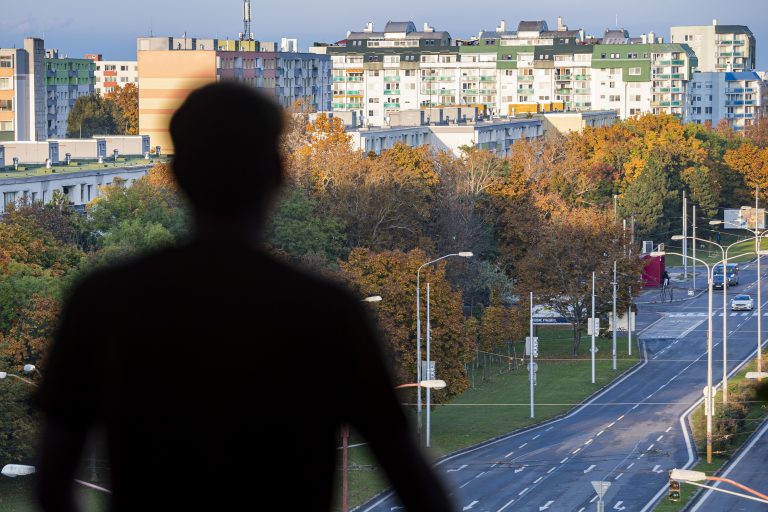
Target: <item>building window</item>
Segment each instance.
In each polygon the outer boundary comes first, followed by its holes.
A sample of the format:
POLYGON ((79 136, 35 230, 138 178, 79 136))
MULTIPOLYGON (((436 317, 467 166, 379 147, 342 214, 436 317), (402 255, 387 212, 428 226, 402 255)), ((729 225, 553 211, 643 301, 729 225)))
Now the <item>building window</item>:
POLYGON ((609 88, 615 88, 615 82, 609 82, 609 88))
POLYGON ((0 100, 0 111, 12 111, 13 109, 13 101, 12 99, 8 99, 6 100, 0 100))
POLYGON ((634 68, 629 68, 629 75, 632 76, 639 76, 641 73, 641 68, 637 67, 632 67, 634 68))
POLYGON ((10 205, 14 203, 16 199, 16 192, 4 192, 3 195, 3 204, 6 208, 10 205))
POLYGON ((618 95, 610 95, 609 97, 609 101, 612 102, 617 102, 621 101, 621 97, 618 95))
POLYGON ((7 77, 0 77, 0 90, 6 89, 4 90, 11 89, 12 85, 11 78, 7 77))
POLYGON ((1 56, 0 59, 0 68, 12 68, 13 66, 13 57, 11 56, 1 56))
POLYGON ((713 107, 705 107, 705 114, 712 114, 712 111, 713 107))

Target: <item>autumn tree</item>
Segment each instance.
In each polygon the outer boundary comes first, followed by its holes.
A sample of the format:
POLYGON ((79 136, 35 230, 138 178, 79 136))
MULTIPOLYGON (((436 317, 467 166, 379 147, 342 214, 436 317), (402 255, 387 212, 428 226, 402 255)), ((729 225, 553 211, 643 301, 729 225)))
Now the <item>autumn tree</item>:
POLYGON ((726 151, 724 155, 724 161, 729 167, 743 176, 746 183, 753 191, 757 185, 765 198, 765 193, 768 189, 768 148, 761 148, 749 142, 745 142, 736 148, 726 151))
MULTIPOLYGON (((351 251, 348 261, 341 263, 341 275, 361 296, 382 295, 383 301, 371 305, 371 309, 383 334, 385 345, 397 382, 402 383, 413 382, 416 374, 416 326, 415 303, 416 273, 419 266, 429 259, 420 249, 407 252, 387 251, 375 253, 370 250, 357 248, 351 251)), ((422 311, 422 358, 426 352, 426 283, 430 283, 431 359, 435 361, 437 377, 446 381, 448 385, 445 392, 436 393, 432 396, 436 402, 442 402, 463 392, 468 384, 465 372, 465 364, 471 361, 475 347, 464 328, 460 292, 454 290, 445 278, 445 262, 424 268, 421 273, 422 311)))
MULTIPOLYGON (((624 256, 623 235, 621 226, 612 222, 611 216, 594 209, 573 209, 554 215, 539 227, 541 235, 538 241, 526 254, 518 267, 518 291, 533 291, 535 302, 552 308, 571 323, 573 334, 572 352, 574 356, 578 353, 581 337, 581 330, 590 314, 591 300, 592 272, 596 274, 597 311, 601 312, 611 296, 611 287, 613 262, 617 260, 619 268, 619 289, 624 290, 638 281, 640 270, 636 258, 624 256)), ((626 308, 626 303, 619 303, 619 311, 626 308)))
POLYGON ((47 295, 35 294, 21 310, 7 334, 0 334, 0 346, 12 365, 19 367, 29 363, 34 365, 43 371, 54 331, 58 324, 61 305, 60 300, 47 295))
POLYGON ((132 83, 128 83, 121 87, 117 87, 105 96, 106 100, 114 103, 114 120, 118 133, 129 135, 139 135, 139 96, 138 87, 132 83))

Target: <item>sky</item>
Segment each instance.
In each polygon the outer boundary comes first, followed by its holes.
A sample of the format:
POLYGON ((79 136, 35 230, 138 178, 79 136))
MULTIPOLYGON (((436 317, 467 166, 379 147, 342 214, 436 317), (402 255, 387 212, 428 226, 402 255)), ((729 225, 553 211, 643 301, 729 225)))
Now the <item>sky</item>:
MULTIPOLYGON (((558 16, 562 16, 565 24, 571 29, 583 28, 587 34, 601 35, 606 28, 618 26, 627 29, 633 37, 652 31, 669 41, 669 27, 675 25, 709 25, 715 17, 719 24, 748 25, 757 38, 757 70, 768 70, 768 0, 540 0, 534 1, 504 0, 389 0, 382 2, 367 0, 252 0, 254 37, 259 40, 279 41, 281 37, 297 38, 301 49, 305 49, 315 41, 331 42, 344 38, 348 30, 360 31, 370 20, 378 30, 388 21, 413 21, 419 29, 425 21, 438 30, 447 30, 453 38, 468 38, 483 29, 494 29, 502 18, 513 30, 520 20, 546 20, 550 28, 556 27, 558 16)), ((4 0, 0 22, 0 47, 22 46, 24 36, 44 37, 47 48, 55 48, 69 57, 81 57, 87 53, 101 53, 107 60, 136 60, 136 37, 149 35, 180 36, 235 38, 242 29, 242 0, 105 0, 98 2, 91 0, 4 0)))

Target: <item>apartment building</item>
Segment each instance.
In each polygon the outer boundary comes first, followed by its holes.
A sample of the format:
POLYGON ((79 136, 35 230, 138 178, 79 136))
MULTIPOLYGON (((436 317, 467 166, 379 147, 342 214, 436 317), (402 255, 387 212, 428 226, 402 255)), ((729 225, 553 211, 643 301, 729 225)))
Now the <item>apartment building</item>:
POLYGON ((715 18, 712 25, 696 26, 671 26, 671 43, 686 44, 692 48, 698 59, 697 71, 705 72, 750 71, 755 69, 756 55, 756 39, 748 27, 743 25, 720 25, 715 18))
POLYGON ((319 54, 277 51, 276 45, 251 41, 163 37, 145 37, 137 39, 139 98, 139 129, 142 134, 150 135, 154 144, 161 146, 163 153, 174 153, 168 129, 171 115, 193 90, 205 84, 219 80, 236 80, 253 86, 274 97, 279 104, 288 107, 300 100, 316 111, 331 109, 331 64, 328 56, 319 54))
POLYGON ((625 30, 609 30, 599 39, 585 37, 584 30, 569 30, 559 18, 556 30, 549 30, 546 21, 521 21, 515 30, 508 30, 503 20, 495 30, 481 31, 477 37, 452 45, 448 32, 436 31, 425 22, 422 32, 411 22, 389 22, 383 32, 374 32, 372 22, 361 32, 350 32, 345 40, 323 48, 331 57, 333 65, 334 111, 355 111, 364 126, 382 126, 388 123, 391 113, 403 109, 449 106, 474 106, 486 115, 499 116, 571 110, 616 110, 622 119, 643 113, 668 113, 682 117, 685 87, 697 58, 685 44, 664 44, 652 34, 632 39, 625 30))
POLYGON ((95 80, 94 88, 102 97, 112 92, 117 88, 121 88, 130 83, 138 87, 138 65, 137 61, 104 61, 101 54, 86 54, 85 58, 93 61, 95 64, 94 76, 95 80))
POLYGON ((95 80, 94 76, 95 64, 89 59, 80 59, 60 57, 57 49, 46 50, 45 67, 45 77, 47 112, 47 131, 48 137, 61 139, 67 136, 69 114, 77 99, 82 96, 88 96, 94 93, 95 80))
POLYGON ((41 141, 47 139, 47 124, 44 40, 36 38, 25 38, 22 48, 0 48, 0 141, 41 141))
POLYGON ((716 127, 723 119, 735 131, 740 131, 766 117, 768 110, 768 89, 765 83, 757 73, 751 72, 705 72, 695 73, 687 91, 685 106, 684 121, 699 124, 710 124, 716 127))

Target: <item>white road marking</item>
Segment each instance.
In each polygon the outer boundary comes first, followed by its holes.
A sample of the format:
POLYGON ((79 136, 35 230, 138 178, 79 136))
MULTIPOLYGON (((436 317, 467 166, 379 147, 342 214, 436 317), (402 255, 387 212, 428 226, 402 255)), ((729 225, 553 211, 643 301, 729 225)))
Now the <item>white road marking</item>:
POLYGON ((480 501, 474 500, 476 501, 472 501, 468 506, 463 507, 463 511, 466 511, 471 509, 480 501))
POLYGON ((476 479, 480 477, 487 472, 484 471, 475 476, 475 480, 476 479))
POLYGON ((604 430, 602 430, 598 432, 595 437, 599 437, 603 432, 604 434, 604 430))
POLYGON ((594 503, 593 502, 598 499, 598 497, 596 494, 590 501, 590 503, 594 503))
POLYGON ((652 470, 653 472, 658 474, 663 472, 660 465, 655 465, 653 469, 652 470))
POLYGON ((594 440, 595 439, 590 439, 584 443, 585 446, 591 444, 594 440))
POLYGON ((618 511, 622 511, 626 509, 626 507, 622 506, 623 501, 618 501, 614 507, 613 508, 618 511))
POLYGON ((529 488, 527 487, 521 491, 518 495, 520 496, 526 492, 529 488))
POLYGON ((633 462, 627 466, 626 470, 628 470, 633 466, 636 464, 633 462))
POLYGON ((518 468, 517 467, 514 471, 516 474, 523 471, 527 466, 523 465, 522 467, 518 468))
POLYGON ((647 449, 646 451, 650 451, 655 445, 656 444, 651 444, 647 449))
POLYGON ((588 473, 596 467, 596 465, 590 465, 587 469, 583 471, 584 474, 588 473))
POLYGON ((547 471, 547 474, 549 474, 558 468, 556 467, 551 467, 553 468, 549 468, 551 469, 547 471))
POLYGON ((621 415, 616 421, 619 421, 624 418, 625 415, 621 415))
POLYGON ((497 512, 502 512, 513 503, 514 503, 515 499, 512 499, 498 510, 497 512))
POLYGON ((536 479, 533 483, 536 484, 540 482, 543 478, 543 476, 540 476, 540 477, 536 479))
POLYGON ((633 408, 632 406, 632 410, 636 409, 640 404, 636 404, 633 408))
POLYGON ((656 442, 658 442, 665 436, 661 435, 656 439, 656 442))
POLYGON ((517 448, 522 448, 526 446, 528 443, 526 443, 528 442, 524 443, 517 448))
POLYGON ((615 480, 617 480, 621 478, 621 475, 622 477, 624 473, 622 473, 618 474, 615 478, 615 480))
POLYGON ((546 429, 545 432, 547 432, 553 429, 555 427, 550 427, 546 429))
POLYGON ((468 466, 465 464, 456 469, 449 469, 445 472, 456 472, 460 471, 468 466))
POLYGON ((509 453, 505 455, 504 454, 504 458, 509 458, 513 453, 514 455, 514 451, 509 453))
POLYGON ((673 427, 669 427, 664 431, 668 433, 672 428, 673 427))
POLYGON ((560 461, 560 464, 562 464, 566 462, 569 458, 570 457, 565 457, 564 459, 560 461))
POLYGON ((615 425, 615 422, 610 423, 609 426, 608 424, 606 428, 610 428, 615 425))
POLYGON ((549 500, 544 506, 540 507, 539 508, 539 512, 549 509, 550 505, 554 503, 554 501, 553 500, 549 500))

